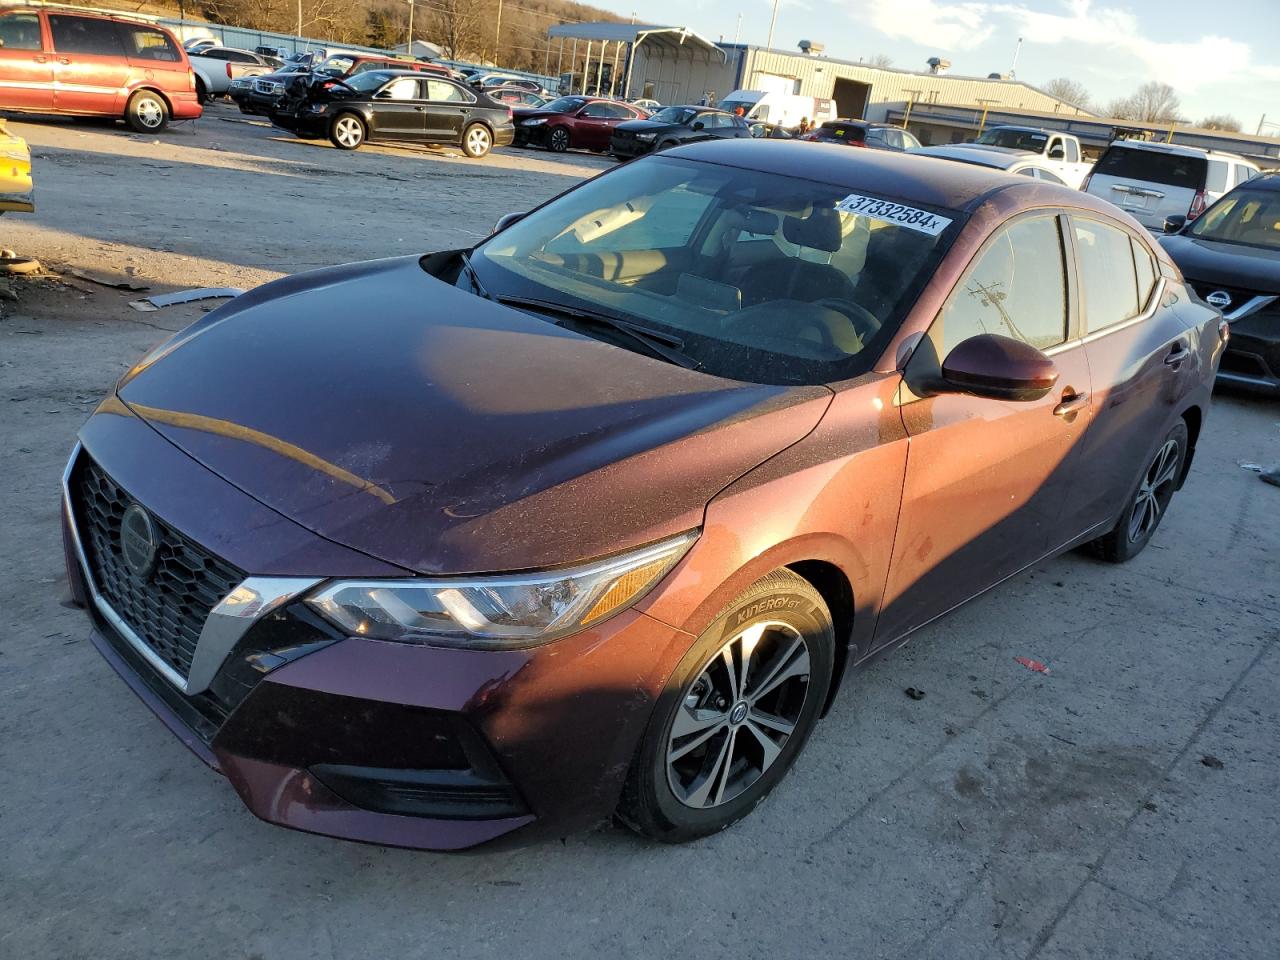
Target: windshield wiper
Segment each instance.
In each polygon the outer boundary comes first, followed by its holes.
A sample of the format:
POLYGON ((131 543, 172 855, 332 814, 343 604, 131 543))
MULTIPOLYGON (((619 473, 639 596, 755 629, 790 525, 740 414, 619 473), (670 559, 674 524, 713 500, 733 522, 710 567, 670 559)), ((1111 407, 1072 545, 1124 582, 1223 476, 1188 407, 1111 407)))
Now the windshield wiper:
POLYGON ((621 334, 644 347, 650 355, 688 369, 699 369, 703 364, 683 351, 684 342, 679 337, 603 313, 530 298, 500 296, 491 299, 508 306, 527 308, 556 315, 573 322, 588 326, 602 327, 621 334))
POLYGON ((476 272, 470 261, 468 252, 464 251, 459 253, 459 257, 464 269, 467 274, 475 293, 479 296, 485 299, 494 300, 495 298, 488 292, 480 281, 476 272))

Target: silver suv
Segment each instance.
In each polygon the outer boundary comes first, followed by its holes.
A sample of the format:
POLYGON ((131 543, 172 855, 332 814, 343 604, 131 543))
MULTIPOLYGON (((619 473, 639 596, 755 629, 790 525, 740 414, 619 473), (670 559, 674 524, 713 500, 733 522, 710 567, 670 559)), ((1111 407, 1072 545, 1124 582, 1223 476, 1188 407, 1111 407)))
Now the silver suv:
POLYGON ((1113 142, 1098 160, 1082 187, 1086 192, 1114 203, 1133 216, 1148 229, 1162 232, 1166 217, 1181 216, 1192 221, 1225 193, 1261 172, 1255 164, 1237 155, 1179 145, 1124 140, 1113 142))

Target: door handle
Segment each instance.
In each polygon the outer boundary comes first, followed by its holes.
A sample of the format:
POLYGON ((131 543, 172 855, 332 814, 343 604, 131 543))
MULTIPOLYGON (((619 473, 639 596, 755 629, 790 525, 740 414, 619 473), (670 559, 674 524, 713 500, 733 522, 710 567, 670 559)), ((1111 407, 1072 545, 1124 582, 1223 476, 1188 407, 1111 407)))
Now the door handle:
POLYGON ((1088 393, 1064 393, 1060 401, 1053 409, 1053 414, 1070 422, 1075 418, 1088 401, 1088 393))
POLYGON ((34 61, 38 63, 47 63, 49 58, 45 55, 41 54, 34 57, 34 61))
POLYGON ((1184 342, 1179 341, 1174 344, 1169 353, 1164 360, 1165 365, 1169 366, 1176 369, 1190 356, 1190 351, 1184 342))
POLYGON ((56 61, 60 64, 67 65, 71 63, 70 59, 65 57, 58 57, 56 61))
POLYGON ((425 112, 426 108, 425 106, 415 106, 414 109, 418 112, 425 112))

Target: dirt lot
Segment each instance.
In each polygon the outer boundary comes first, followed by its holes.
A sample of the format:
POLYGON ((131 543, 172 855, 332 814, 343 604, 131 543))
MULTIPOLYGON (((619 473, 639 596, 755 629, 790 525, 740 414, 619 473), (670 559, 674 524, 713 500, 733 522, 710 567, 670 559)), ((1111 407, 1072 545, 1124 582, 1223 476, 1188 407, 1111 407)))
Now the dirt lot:
MULTIPOLYGON (((1010 582, 856 675, 788 780, 750 820, 723 834, 679 849, 649 846, 612 827, 519 851, 448 857, 363 846, 283 831, 254 820, 228 787, 175 741, 87 644, 84 614, 58 606, 64 586, 57 527, 59 474, 79 423, 120 372, 164 333, 199 315, 200 304, 142 315, 126 305, 138 295, 76 280, 19 284, 19 303, 0 301, 0 460, 14 495, 0 510, 0 958, 235 958, 559 956, 1021 958, 1280 957, 1280 813, 1280 494, 1239 464, 1280 460, 1280 404, 1243 397, 1218 397, 1189 482, 1149 551, 1122 569, 1069 555, 1010 582), (1048 676, 1026 670, 1015 655, 1048 662, 1048 676), (902 695, 908 685, 928 693, 920 702, 902 695)), ((452 246, 481 237, 498 216, 548 196, 608 165, 598 157, 502 151, 479 164, 448 153, 365 149, 354 155, 286 138, 219 107, 198 123, 149 139, 96 125, 12 123, 33 147, 39 213, 0 220, 0 244, 36 256, 66 277, 74 268, 167 290, 189 286, 246 286, 317 265, 452 246)))

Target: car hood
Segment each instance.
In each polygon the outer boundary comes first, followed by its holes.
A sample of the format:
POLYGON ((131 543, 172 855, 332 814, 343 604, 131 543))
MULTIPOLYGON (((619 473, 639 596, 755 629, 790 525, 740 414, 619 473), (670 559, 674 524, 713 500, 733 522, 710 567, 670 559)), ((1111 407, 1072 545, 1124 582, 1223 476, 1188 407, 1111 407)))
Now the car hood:
POLYGON ((516 119, 523 120, 529 119, 537 117, 546 118, 568 116, 562 112, 550 111, 539 108, 531 108, 523 107, 521 108, 513 108, 513 115, 516 119))
POLYGON ((1037 152, 1031 150, 990 144, 965 143, 956 145, 956 149, 966 151, 975 151, 981 153, 993 153, 1019 157, 1028 156, 1040 156, 1037 152))
POLYGON ((1269 294, 1280 294, 1280 251, 1269 250, 1237 244, 1208 240, 1187 235, 1160 236, 1159 241, 1188 280, 1247 289, 1269 294))
POLYGON ((253 290, 203 318, 132 369, 117 388, 120 399, 170 441, 234 486, 323 537, 418 572, 436 574, 528 569, 571 562, 642 544, 700 525, 707 502, 725 486, 813 429, 831 400, 827 388, 752 385, 695 372, 562 329, 541 318, 482 299, 426 273, 416 258, 399 258, 296 275, 253 290))

